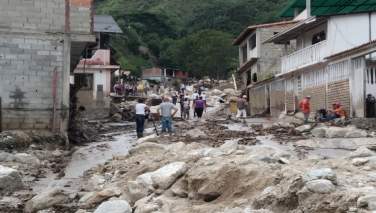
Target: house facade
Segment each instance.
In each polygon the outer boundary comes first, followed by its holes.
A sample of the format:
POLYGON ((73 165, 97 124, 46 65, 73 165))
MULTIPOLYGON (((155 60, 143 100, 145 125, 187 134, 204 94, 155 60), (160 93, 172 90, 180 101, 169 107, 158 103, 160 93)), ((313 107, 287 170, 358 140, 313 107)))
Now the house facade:
POLYGON ((89 42, 95 42, 95 37, 92 30, 92 0, 13 0, 9 1, 1 1, 0 6, 0 96, 2 100, 1 110, 3 115, 0 123, 4 129, 47 130, 58 132, 65 132, 68 126, 70 101, 70 76, 80 59, 81 53, 89 42))
POLYGON ((277 75, 272 84, 279 84, 278 91, 271 95, 271 102, 279 102, 286 112, 292 112, 298 110, 298 103, 304 96, 311 96, 311 107, 312 114, 321 109, 330 109, 333 103, 341 103, 351 117, 366 117, 366 105, 365 100, 368 93, 376 97, 375 76, 375 59, 374 55, 376 35, 376 13, 373 9, 376 3, 369 1, 360 2, 357 8, 350 2, 339 3, 335 1, 328 1, 326 5, 321 5, 320 1, 292 0, 283 12, 282 16, 292 16, 294 11, 303 11, 298 17, 305 17, 302 21, 290 28, 275 35, 266 41, 281 45, 293 42, 296 43, 296 50, 289 54, 285 54, 281 59, 281 73, 277 75), (284 101, 276 101, 283 97, 284 101), (305 7, 311 5, 310 9, 305 7))
POLYGON ((189 78, 188 72, 180 70, 174 69, 164 69, 157 67, 152 67, 154 68, 145 69, 143 70, 142 75, 142 79, 145 80, 150 80, 160 82, 165 82, 169 81, 173 79, 178 79, 185 80, 189 78))
POLYGON ((120 69, 120 65, 112 65, 110 59, 110 50, 106 49, 98 49, 90 59, 81 59, 74 72, 74 80, 75 86, 78 90, 76 96, 77 96, 78 104, 88 109, 103 108, 109 108, 111 90, 113 85, 111 84, 113 75, 112 75, 115 71, 120 69))
POLYGON ((294 20, 292 21, 288 21, 271 23, 251 26, 247 27, 234 41, 233 44, 239 46, 239 68, 237 73, 241 81, 241 85, 238 86, 243 92, 249 95, 250 105, 252 115, 265 113, 265 112, 270 110, 270 79, 273 79, 275 75, 279 74, 281 69, 281 59, 282 55, 291 51, 295 44, 282 44, 264 43, 264 41, 299 22, 294 20))

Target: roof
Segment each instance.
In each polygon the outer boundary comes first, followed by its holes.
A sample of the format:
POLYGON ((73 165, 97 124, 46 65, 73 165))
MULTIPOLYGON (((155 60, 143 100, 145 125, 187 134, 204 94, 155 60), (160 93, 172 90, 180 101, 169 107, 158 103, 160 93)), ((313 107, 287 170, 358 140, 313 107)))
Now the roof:
POLYGON ((369 42, 355 47, 338 53, 332 55, 325 58, 325 59, 330 60, 335 60, 346 57, 351 56, 358 54, 362 55, 368 54, 372 52, 376 51, 376 40, 373 40, 369 42))
POLYGON ((94 32, 98 32, 113 33, 123 33, 123 32, 112 16, 108 15, 95 15, 94 18, 94 32))
POLYGON ((278 44, 282 44, 293 39, 297 37, 303 32, 305 32, 320 25, 326 23, 327 19, 323 17, 311 17, 307 19, 300 22, 294 26, 283 31, 264 41, 264 43, 267 43, 272 42, 278 44))
MULTIPOLYGON (((369 12, 376 10, 376 0, 311 0, 311 14, 315 16, 320 16, 337 15, 354 13, 369 12)), ((281 17, 294 17, 295 9, 299 9, 301 11, 306 8, 306 0, 290 0, 287 5, 280 14, 281 17)))
POLYGON ((249 26, 244 30, 243 30, 237 38, 233 41, 233 45, 238 45, 247 37, 256 29, 261 28, 267 28, 280 26, 284 26, 294 24, 299 22, 297 21, 282 21, 280 22, 268 23, 256 25, 249 26))

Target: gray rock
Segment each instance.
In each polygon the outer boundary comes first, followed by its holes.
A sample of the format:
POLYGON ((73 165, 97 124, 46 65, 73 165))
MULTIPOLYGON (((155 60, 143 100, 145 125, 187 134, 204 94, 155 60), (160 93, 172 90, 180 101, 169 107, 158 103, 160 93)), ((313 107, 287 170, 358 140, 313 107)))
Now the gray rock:
POLYGON ((325 194, 333 192, 335 189, 335 187, 331 181, 324 179, 320 179, 318 180, 313 180, 306 183, 306 185, 305 185, 308 190, 315 193, 325 194))
POLYGON ((35 196, 30 200, 26 203, 24 211, 27 213, 32 213, 41 210, 47 209, 54 206, 54 205, 59 204, 67 203, 69 201, 69 197, 67 193, 63 190, 54 188, 56 189, 48 189, 45 191, 35 196))
POLYGON ((318 127, 320 128, 314 128, 311 132, 312 136, 319 138, 325 138, 326 134, 326 128, 322 127, 318 127))
POLYGON ((14 159, 14 155, 6 152, 0 152, 0 162, 7 162, 14 161, 15 157, 14 159))
POLYGON ((367 132, 366 131, 354 128, 350 128, 352 129, 349 129, 345 136, 347 138, 364 138, 368 136, 367 132))
POLYGON ((186 136, 191 138, 192 139, 199 139, 206 138, 208 137, 206 133, 201 130, 197 128, 190 130, 186 132, 186 136))
POLYGON ((307 182, 320 179, 326 179, 332 181, 335 185, 337 182, 337 178, 336 174, 332 169, 328 168, 323 168, 321 169, 314 169, 306 173, 303 178, 304 181, 307 182))
POLYGON ((326 131, 326 137, 329 138, 344 138, 346 135, 348 131, 348 129, 347 128, 335 127, 329 127, 326 131))
POLYGON ((296 128, 294 129, 297 131, 301 133, 303 132, 307 132, 311 130, 312 128, 312 126, 308 124, 307 125, 303 125, 296 128))
POLYGON ((24 153, 18 153, 13 157, 15 157, 14 161, 21 163, 27 164, 30 165, 38 165, 40 164, 40 160, 35 156, 30 154, 24 153))
POLYGON ((371 194, 373 195, 369 195, 363 196, 358 198, 357 202, 357 206, 358 208, 362 208, 367 209, 372 211, 376 210, 376 194, 371 194))
POLYGON ((353 159, 352 160, 352 164, 355 166, 360 166, 364 165, 369 162, 369 159, 365 158, 355 158, 353 159))
POLYGON ((112 201, 107 201, 101 204, 94 212, 95 213, 132 213, 132 209, 128 202, 124 200, 114 200, 112 201))
POLYGON ((370 157, 375 155, 375 152, 374 152, 366 147, 361 147, 359 148, 355 151, 350 154, 350 158, 359 158, 370 157))
POLYGON ((170 187, 177 179, 179 177, 183 175, 188 169, 186 163, 182 162, 176 162, 169 164, 153 172, 151 176, 151 179, 155 188, 166 189, 170 187))
POLYGON ((1 166, 0 164, 0 194, 7 193, 11 193, 18 190, 22 189, 24 186, 20 175, 18 171, 14 169, 7 167, 1 166))

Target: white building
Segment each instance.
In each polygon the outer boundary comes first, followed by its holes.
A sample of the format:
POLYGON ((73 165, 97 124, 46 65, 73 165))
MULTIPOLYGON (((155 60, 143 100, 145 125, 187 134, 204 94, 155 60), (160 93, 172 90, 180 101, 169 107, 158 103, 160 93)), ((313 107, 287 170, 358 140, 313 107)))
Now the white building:
POLYGON ((308 95, 312 96, 312 112, 324 108, 329 109, 334 102, 340 102, 352 117, 365 117, 365 97, 369 94, 376 96, 376 66, 371 53, 376 52, 376 11, 372 8, 376 8, 376 1, 347 1, 341 2, 330 0, 323 4, 318 0, 294 0, 289 2, 289 6, 283 11, 282 16, 291 16, 298 11, 303 11, 296 17, 305 18, 294 26, 274 36, 266 41, 278 44, 287 44, 295 41, 297 47, 295 51, 282 57, 282 65, 281 72, 278 76, 284 86, 284 100, 280 99, 279 104, 284 104, 286 111, 297 111, 299 100, 308 95), (312 6, 306 9, 306 5, 312 6))

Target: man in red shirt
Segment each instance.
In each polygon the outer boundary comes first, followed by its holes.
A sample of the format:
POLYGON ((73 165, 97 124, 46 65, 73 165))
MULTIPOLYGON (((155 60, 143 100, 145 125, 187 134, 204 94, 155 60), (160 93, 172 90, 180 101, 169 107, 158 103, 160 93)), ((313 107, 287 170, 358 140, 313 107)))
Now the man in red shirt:
POLYGON ((311 97, 309 96, 307 96, 299 103, 300 111, 303 112, 304 116, 304 122, 307 123, 308 121, 308 119, 310 115, 311 110, 310 107, 310 101, 311 97))

